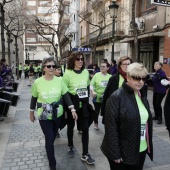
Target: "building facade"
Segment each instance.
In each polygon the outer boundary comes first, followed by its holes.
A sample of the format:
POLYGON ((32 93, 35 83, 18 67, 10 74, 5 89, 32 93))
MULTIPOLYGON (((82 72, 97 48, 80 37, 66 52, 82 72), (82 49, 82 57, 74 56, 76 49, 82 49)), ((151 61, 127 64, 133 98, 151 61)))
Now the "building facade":
POLYGON ((26 18, 27 16, 25 23, 26 30, 24 36, 24 42, 25 60, 28 60, 34 62, 34 60, 41 60, 45 57, 52 56, 54 57, 55 54, 52 45, 47 39, 51 40, 52 42, 52 35, 50 35, 50 26, 52 26, 54 22, 55 23, 53 5, 53 1, 51 0, 28 0, 24 2, 24 4, 26 11, 26 18))

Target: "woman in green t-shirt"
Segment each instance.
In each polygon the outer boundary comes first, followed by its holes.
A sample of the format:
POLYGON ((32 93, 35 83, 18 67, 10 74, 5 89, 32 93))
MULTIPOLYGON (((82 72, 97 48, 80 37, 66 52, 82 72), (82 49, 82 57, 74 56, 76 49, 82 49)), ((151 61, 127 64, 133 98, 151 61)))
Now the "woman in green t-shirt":
MULTIPOLYGON (((89 72, 85 69, 85 65, 84 58, 83 54, 79 52, 73 52, 69 58, 68 61, 67 65, 67 69, 63 76, 63 80, 66 84, 68 88, 68 91, 72 100, 78 115, 78 121, 81 127, 82 131, 82 139, 83 151, 82 155, 81 160, 86 162, 89 164, 94 164, 95 161, 91 156, 88 151, 89 135, 89 129, 90 121, 89 119, 91 114, 90 114, 88 109, 89 103, 89 92, 88 88, 90 83, 89 74, 89 72)), ((67 123, 68 129, 67 127, 68 144, 69 150, 68 148, 68 153, 67 153, 69 157, 73 157, 74 155, 73 142, 73 130, 75 125, 75 121, 73 119, 69 110, 65 110, 67 111, 67 123)))
POLYGON ((56 67, 56 62, 53 58, 49 57, 51 58, 45 58, 42 63, 42 67, 44 72, 43 76, 35 80, 33 85, 32 88, 32 95, 30 107, 30 119, 33 123, 35 120, 34 111, 37 103, 37 109, 38 107, 37 113, 37 117, 38 117, 41 128, 45 136, 45 146, 47 155, 49 162, 50 170, 56 170, 56 160, 54 154, 54 141, 60 124, 63 111, 62 101, 61 98, 64 100, 68 107, 74 120, 77 120, 77 115, 75 111, 74 106, 72 102, 68 93, 68 89, 61 77, 58 77, 54 76, 55 71, 56 67))
POLYGON ((109 65, 110 64, 102 62, 100 66, 100 70, 101 72, 95 74, 92 79, 90 84, 90 88, 93 99, 93 103, 95 108, 95 112, 96 112, 94 120, 94 129, 97 130, 98 130, 98 118, 101 108, 102 103, 102 99, 103 95, 108 83, 109 79, 112 76, 106 72, 109 70, 109 65))

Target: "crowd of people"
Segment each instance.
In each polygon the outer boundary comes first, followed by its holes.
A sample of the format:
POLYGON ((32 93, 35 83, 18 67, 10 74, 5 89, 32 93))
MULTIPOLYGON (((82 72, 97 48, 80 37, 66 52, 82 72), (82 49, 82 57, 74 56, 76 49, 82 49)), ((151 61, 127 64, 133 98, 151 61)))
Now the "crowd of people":
POLYGON ((142 170, 147 153, 152 161, 153 159, 152 128, 152 121, 156 119, 158 124, 162 124, 162 113, 164 109, 165 121, 168 130, 170 133, 170 127, 169 116, 170 108, 169 104, 170 98, 170 92, 168 92, 165 102, 165 106, 162 109, 161 103, 166 94, 170 83, 167 78, 165 73, 162 69, 162 62, 155 62, 154 66, 155 72, 152 79, 153 85, 153 103, 155 116, 152 116, 147 98, 147 82, 150 78, 144 65, 140 62, 132 62, 131 58, 127 56, 120 57, 117 61, 113 60, 109 63, 106 58, 100 63, 100 67, 96 64, 90 64, 86 70, 85 65, 84 54, 80 52, 73 52, 69 57, 67 61, 67 67, 58 64, 54 59, 50 57, 43 60, 41 66, 41 74, 32 65, 28 66, 24 65, 25 78, 29 77, 32 95, 30 105, 30 119, 33 123, 37 118, 45 138, 45 147, 49 164, 50 170, 56 170, 56 160, 54 152, 54 142, 56 137, 60 137, 59 131, 67 125, 67 132, 68 146, 67 155, 71 158, 75 156, 74 128, 77 123, 77 130, 81 132, 82 144, 82 151, 81 160, 90 165, 96 164, 92 154, 89 149, 89 127, 93 124, 96 131, 100 128, 98 118, 101 113, 102 121, 105 127, 105 132, 101 146, 101 150, 108 160, 111 170, 119 169, 122 170, 142 170), (94 108, 90 103, 91 97, 94 108), (35 77, 34 83, 33 76, 35 77))

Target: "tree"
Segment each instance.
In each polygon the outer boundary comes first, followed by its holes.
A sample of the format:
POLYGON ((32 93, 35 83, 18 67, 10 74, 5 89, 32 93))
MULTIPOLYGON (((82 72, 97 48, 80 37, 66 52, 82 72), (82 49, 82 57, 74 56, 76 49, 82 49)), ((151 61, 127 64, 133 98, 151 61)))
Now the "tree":
POLYGON ((2 58, 5 59, 5 40, 4 31, 5 17, 5 10, 4 9, 5 5, 15 0, 2 0, 2 2, 0 4, 0 11, 1 15, 0 13, 1 17, 0 19, 1 25, 1 40, 2 54, 2 58))
MULTIPOLYGON (((91 29, 96 31, 96 35, 97 34, 90 43, 92 48, 93 48, 92 59, 92 63, 93 63, 97 62, 95 61, 96 51, 97 44, 101 35, 102 35, 103 31, 106 27, 107 26, 106 19, 106 18, 108 14, 107 10, 108 11, 107 7, 105 7, 105 3, 103 1, 102 4, 101 3, 99 7, 97 4, 97 8, 95 8, 93 13, 91 17, 89 18, 84 17, 83 14, 84 16, 83 10, 79 15, 79 16, 82 20, 86 21, 89 25, 91 25, 92 28, 91 29), (98 18, 94 17, 97 16, 98 16, 98 18), (94 15, 96 16, 93 16, 94 15)), ((88 0, 87 5, 87 9, 92 7, 90 6, 95 3, 97 2, 94 1, 88 0)))

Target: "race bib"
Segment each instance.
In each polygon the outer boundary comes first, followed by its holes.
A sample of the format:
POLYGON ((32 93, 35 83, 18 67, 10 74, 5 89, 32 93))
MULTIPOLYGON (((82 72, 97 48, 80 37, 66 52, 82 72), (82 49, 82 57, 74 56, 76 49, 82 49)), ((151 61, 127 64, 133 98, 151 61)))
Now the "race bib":
POLYGON ((83 89, 77 89, 76 91, 79 98, 84 98, 88 97, 88 92, 86 88, 81 88, 83 89))
POLYGON ((107 87, 108 81, 109 80, 105 80, 101 81, 101 87, 107 87))
POLYGON ((141 124, 141 140, 146 140, 146 124, 141 124))

